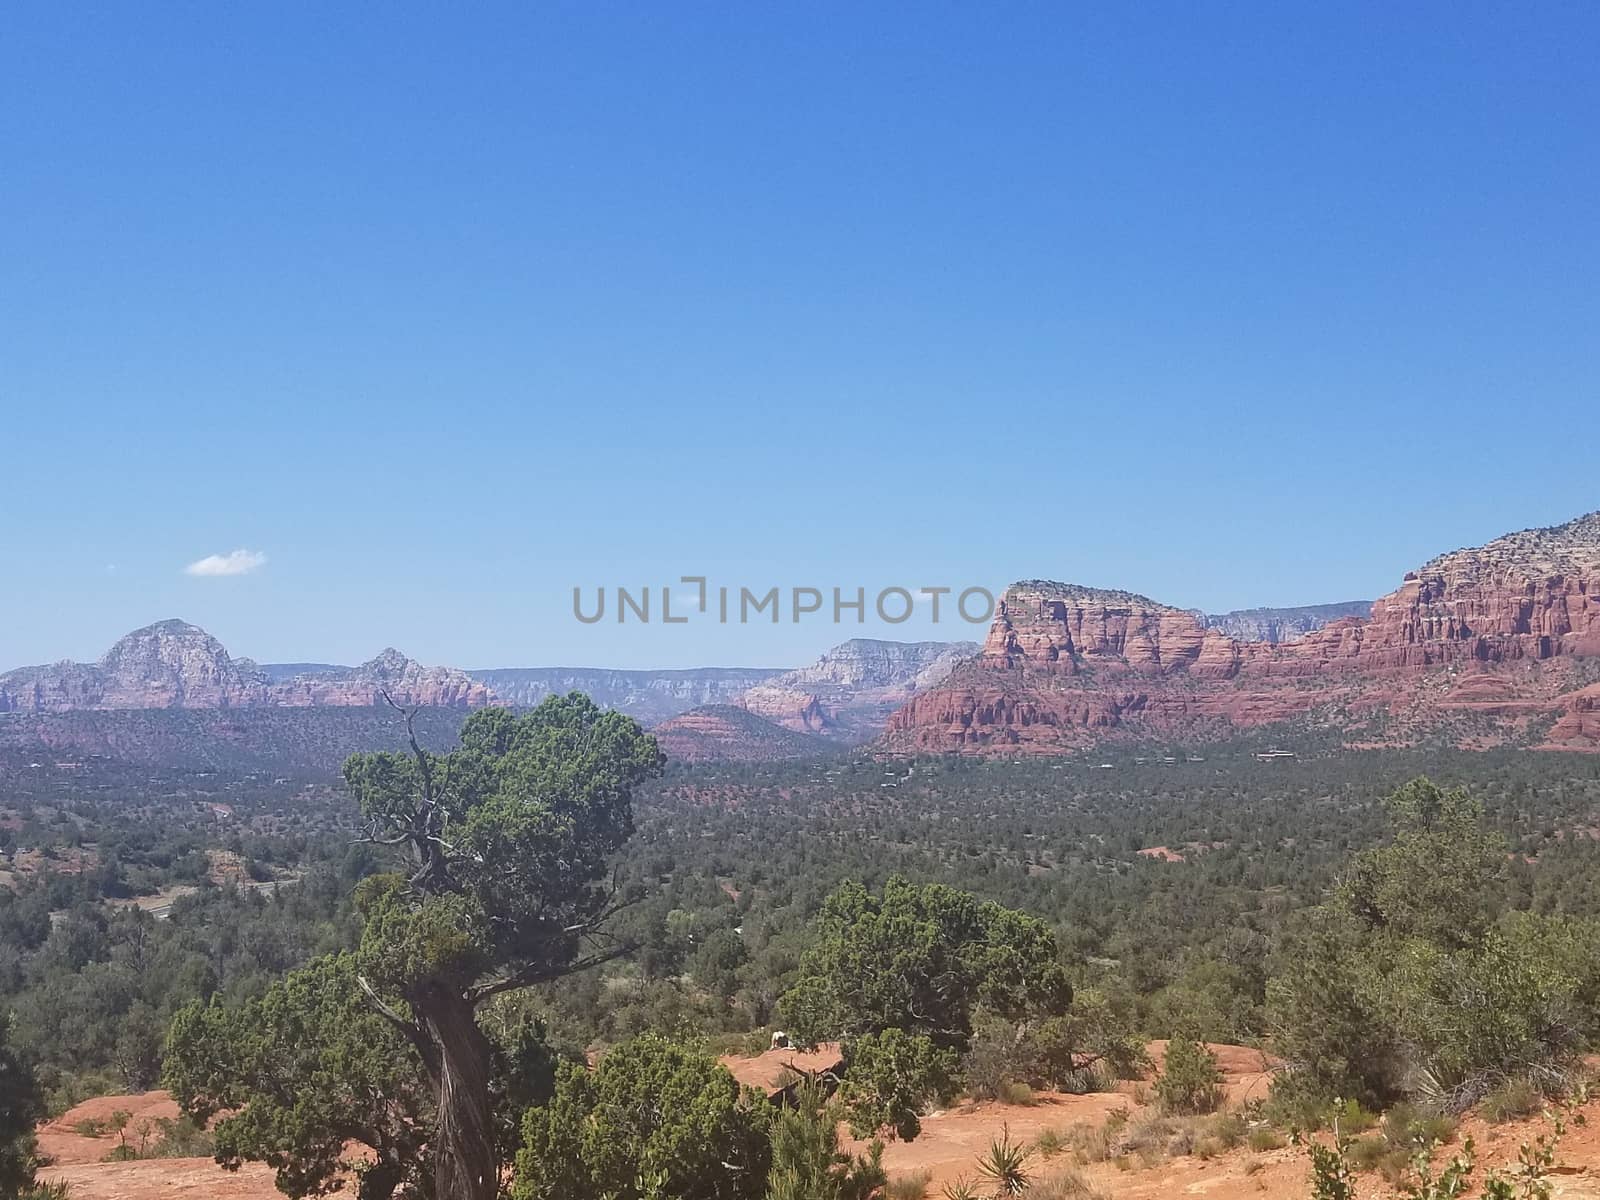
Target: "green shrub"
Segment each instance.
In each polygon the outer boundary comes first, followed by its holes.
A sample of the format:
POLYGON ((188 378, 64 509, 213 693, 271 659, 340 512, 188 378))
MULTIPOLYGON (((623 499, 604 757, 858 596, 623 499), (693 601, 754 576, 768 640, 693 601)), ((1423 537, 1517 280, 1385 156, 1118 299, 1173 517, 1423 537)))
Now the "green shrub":
POLYGON ((1378 1116, 1367 1109, 1357 1100, 1349 1099, 1335 1105, 1331 1108, 1328 1120, 1323 1124, 1330 1124, 1336 1120, 1340 1130, 1352 1136, 1365 1133, 1377 1127, 1379 1120, 1378 1116))
POLYGON ((1383 1136, 1374 1135, 1358 1138, 1350 1143, 1347 1152, 1348 1161, 1354 1170, 1361 1172, 1380 1170, 1387 1175, 1393 1175, 1404 1168, 1411 1155, 1405 1148, 1395 1146, 1383 1136))
POLYGON ((1031 1106, 1036 1102, 1033 1090, 1026 1083, 1014 1082, 1006 1082, 1001 1084, 998 1094, 998 1099, 1005 1104, 1017 1106, 1031 1106))
POLYGON ((1026 1166, 1033 1152, 1029 1148, 1012 1140, 1008 1129, 1003 1129, 1001 1137, 991 1142, 989 1150, 977 1162, 977 1171, 997 1198, 1018 1196, 1027 1191, 1031 1178, 1026 1166))
POLYGON ((1449 1115, 1431 1112, 1414 1104, 1404 1102, 1392 1106, 1383 1120, 1384 1137, 1393 1145, 1412 1151, 1431 1145, 1446 1144, 1453 1139, 1456 1129, 1456 1121, 1449 1115))
POLYGON ((1156 1096, 1164 1110, 1177 1113, 1202 1114, 1214 1111, 1221 1103, 1223 1078, 1214 1055, 1197 1040, 1181 1037, 1172 1039, 1169 1043, 1161 1072, 1155 1083, 1156 1096))

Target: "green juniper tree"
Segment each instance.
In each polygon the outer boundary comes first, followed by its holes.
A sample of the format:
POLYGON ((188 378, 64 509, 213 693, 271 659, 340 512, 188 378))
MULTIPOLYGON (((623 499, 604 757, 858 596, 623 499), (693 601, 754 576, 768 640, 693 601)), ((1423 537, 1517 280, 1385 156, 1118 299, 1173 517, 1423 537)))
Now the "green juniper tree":
MULTIPOLYGON (((601 937, 619 902, 604 883, 608 860, 633 832, 632 796, 639 783, 661 772, 663 755, 635 721, 573 693, 520 715, 498 708, 479 710, 464 722, 458 749, 442 755, 423 750, 414 731, 414 712, 405 712, 410 751, 352 755, 343 775, 365 818, 364 841, 405 853, 408 870, 365 880, 358 895, 364 928, 353 959, 325 960, 287 980, 261 1003, 269 1025, 258 1040, 213 1010, 192 1010, 175 1026, 168 1071, 195 1114, 244 1105, 238 1123, 224 1139, 224 1152, 282 1162, 279 1175, 303 1194, 329 1171, 329 1149, 345 1130, 371 1145, 383 1162, 426 1156, 428 1185, 439 1200, 495 1200, 506 1155, 506 1112, 520 1101, 509 1081, 526 1079, 527 1071, 505 1071, 505 1055, 480 1025, 480 1016, 497 997, 619 957, 628 947, 601 937), (304 1111, 271 1088, 279 1080, 262 1068, 302 1024, 310 1041, 303 1054, 286 1053, 275 1065, 289 1076, 283 1087, 310 1093, 346 1054, 357 1096, 330 1077, 327 1098, 307 1098, 304 1111), (413 1076, 396 1056, 402 1046, 411 1057, 413 1076), (244 1038, 243 1053, 228 1045, 235 1033, 244 1038)), ((370 1195, 382 1195, 393 1174, 386 1169, 381 1180, 369 1173, 370 1195)))
POLYGON ((843 1091, 858 1133, 879 1128, 909 1139, 918 1132, 917 1111, 928 1101, 946 1097, 954 1090, 958 1056, 967 1049, 979 1008, 1015 1023, 1043 1019, 1066 1012, 1072 995, 1052 932, 1040 920, 942 885, 917 886, 896 875, 877 896, 854 881, 843 884, 825 901, 796 981, 780 1003, 786 1026, 805 1045, 838 1038, 847 1060, 843 1091))
POLYGON ((768 1130, 772 1110, 760 1093, 741 1087, 727 1070, 708 1055, 651 1033, 610 1049, 592 1071, 577 1063, 562 1066, 550 1102, 527 1110, 512 1192, 514 1200, 588 1200, 605 1196, 618 1200, 759 1200, 765 1194, 771 1151, 768 1130))

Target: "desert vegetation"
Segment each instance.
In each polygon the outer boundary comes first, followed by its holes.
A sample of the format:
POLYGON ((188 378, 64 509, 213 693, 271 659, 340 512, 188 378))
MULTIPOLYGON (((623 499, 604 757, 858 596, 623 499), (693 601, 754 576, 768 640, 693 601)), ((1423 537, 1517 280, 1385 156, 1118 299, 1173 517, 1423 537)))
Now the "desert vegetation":
POLYGON ((1600 1028, 1597 770, 1591 759, 1433 750, 1337 753, 1307 735, 1293 763, 1261 762, 1256 742, 1119 751, 1113 762, 878 761, 867 753, 801 764, 663 766, 647 734, 578 698, 557 698, 524 715, 490 709, 471 716, 453 744, 354 756, 341 779, 274 784, 216 772, 146 788, 121 777, 102 793, 94 769, 10 792, 0 982, 16 1079, 28 1081, 6 1161, 32 1177, 32 1121, 88 1096, 165 1084, 184 1107, 185 1120, 100 1133, 121 1156, 186 1152, 271 1165, 282 1193, 308 1197, 348 1179, 365 1197, 511 1193, 521 1197, 862 1197, 916 1192, 920 1172, 885 1168, 885 1148, 919 1139, 930 1114, 957 1103, 1033 1112, 1043 1097, 1122 1093, 1111 1115, 1006 1138, 959 1180, 920 1181, 923 1193, 1094 1195, 1086 1173, 1228 1154, 1282 1156, 1299 1136, 1310 1190, 1322 1176, 1415 1182, 1420 1164, 1468 1154, 1455 1120, 1529 1121, 1574 1093, 1600 1028), (777 1029, 795 1046, 839 1045, 836 1069, 788 1083, 785 1105, 733 1080, 717 1057, 765 1049, 777 1029), (1263 1047, 1272 1086, 1231 1102, 1210 1044, 1263 1047), (181 887, 160 910, 137 901, 181 887))

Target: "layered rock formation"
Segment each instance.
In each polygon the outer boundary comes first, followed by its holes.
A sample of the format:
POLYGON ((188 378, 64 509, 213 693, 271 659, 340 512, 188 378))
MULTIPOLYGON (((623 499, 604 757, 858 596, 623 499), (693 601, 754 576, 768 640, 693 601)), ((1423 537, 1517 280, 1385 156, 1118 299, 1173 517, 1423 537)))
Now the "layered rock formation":
POLYGON ((1215 629, 1240 642, 1264 642, 1276 645, 1297 641, 1306 635, 1336 620, 1347 617, 1364 617, 1371 612, 1372 601, 1350 601, 1341 603, 1283 608, 1257 608, 1238 610, 1223 614, 1198 615, 1206 628, 1215 629))
POLYGON ((1065 751, 1110 736, 1185 736, 1282 720, 1318 709, 1331 721, 1353 724, 1381 717, 1388 736, 1410 741, 1442 728, 1472 727, 1457 740, 1481 745, 1528 735, 1545 719, 1556 718, 1548 744, 1587 748, 1594 729, 1593 697, 1582 691, 1600 644, 1600 512, 1557 527, 1508 535, 1486 545, 1441 556, 1406 576, 1399 589, 1373 604, 1370 617, 1338 619, 1287 644, 1239 641, 1195 614, 1128 593, 1039 581, 1021 582, 1005 592, 981 655, 956 669, 944 684, 916 697, 891 718, 887 743, 902 750, 1065 751))
POLYGON ((319 706, 357 706, 384 703, 384 694, 401 706, 467 708, 484 706, 495 700, 491 689, 462 671, 445 667, 426 667, 393 648, 387 648, 374 659, 348 670, 320 671, 294 676, 270 687, 269 702, 278 705, 319 706))
POLYGON ((677 670, 620 670, 558 667, 493 669, 470 672, 473 678, 487 686, 502 702, 528 708, 550 695, 578 691, 587 694, 599 704, 630 715, 649 726, 699 706, 730 703, 749 688, 779 673, 777 668, 701 668, 677 670))
POLYGON ((234 659, 216 639, 197 626, 168 619, 123 636, 97 663, 26 667, 0 675, 0 712, 45 713, 139 709, 224 709, 269 706, 363 706, 381 703, 383 689, 399 704, 446 707, 476 707, 492 701, 489 689, 456 669, 424 667, 392 648, 356 668, 320 667, 302 674, 276 677, 247 658, 234 659))
POLYGON ((918 642, 908 643, 854 638, 828 651, 815 664, 773 677, 744 691, 735 701, 739 707, 793 731, 815 734, 841 742, 861 742, 878 736, 888 715, 916 694, 942 681, 955 666, 980 650, 975 643, 918 642))

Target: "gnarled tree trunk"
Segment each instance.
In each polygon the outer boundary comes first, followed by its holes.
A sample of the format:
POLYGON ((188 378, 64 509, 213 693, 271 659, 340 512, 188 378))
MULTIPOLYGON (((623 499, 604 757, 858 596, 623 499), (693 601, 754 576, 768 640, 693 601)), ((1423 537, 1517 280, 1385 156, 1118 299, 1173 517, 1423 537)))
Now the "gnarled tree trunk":
POLYGON ((438 1094, 437 1126, 434 1145, 436 1200, 495 1200, 498 1192, 499 1163, 495 1148, 490 1095, 491 1045, 476 1024, 472 1005, 446 984, 432 980, 418 989, 411 1002, 435 1055, 423 1055, 438 1094))

